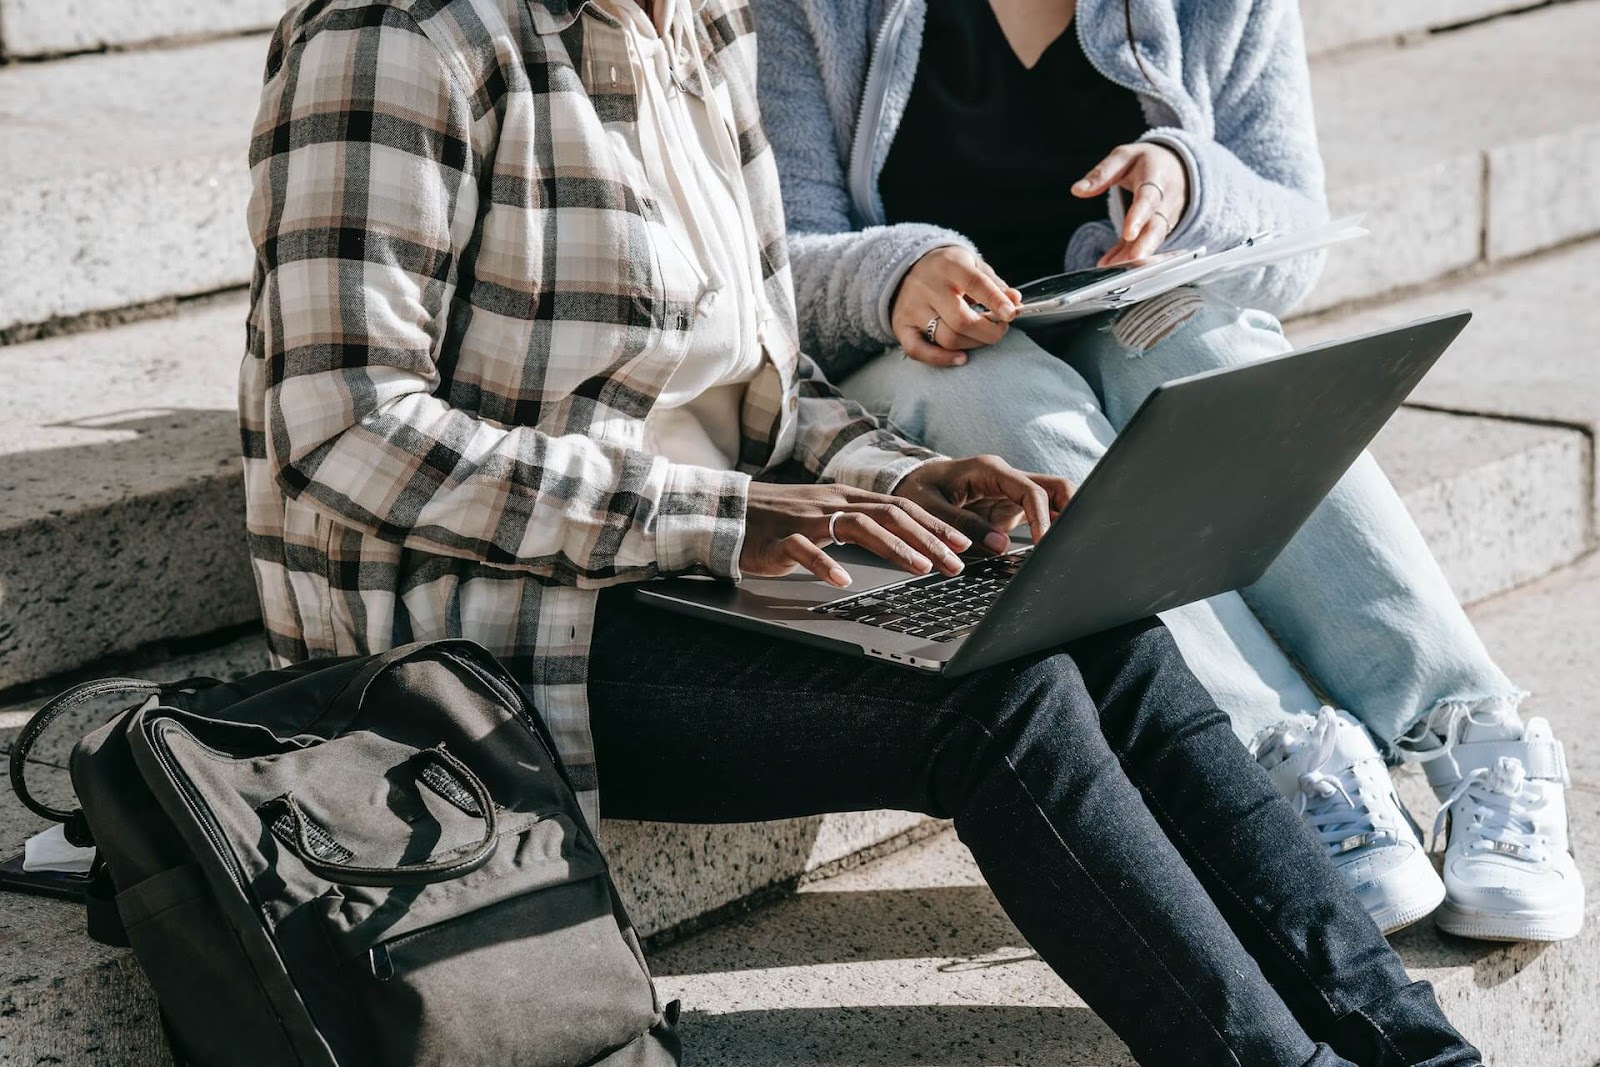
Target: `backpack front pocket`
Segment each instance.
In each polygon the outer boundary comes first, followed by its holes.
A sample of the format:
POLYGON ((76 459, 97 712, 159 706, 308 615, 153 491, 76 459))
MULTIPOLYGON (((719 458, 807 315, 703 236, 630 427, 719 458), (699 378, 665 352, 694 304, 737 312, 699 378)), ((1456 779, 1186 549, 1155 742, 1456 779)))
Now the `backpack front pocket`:
POLYGON ((420 887, 377 891, 340 885, 318 901, 324 927, 348 981, 346 991, 365 1018, 372 1063, 517 1065, 557 1067, 586 1063, 633 1040, 655 1022, 656 1010, 646 971, 619 933, 603 859, 566 816, 558 813, 504 829, 493 858, 482 868, 460 879, 420 887))

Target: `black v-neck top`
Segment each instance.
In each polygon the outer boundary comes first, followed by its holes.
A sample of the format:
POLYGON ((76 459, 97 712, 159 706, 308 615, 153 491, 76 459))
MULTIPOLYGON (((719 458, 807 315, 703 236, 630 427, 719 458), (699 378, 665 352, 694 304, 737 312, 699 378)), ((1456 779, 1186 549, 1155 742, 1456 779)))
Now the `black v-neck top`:
POLYGON ((1023 66, 1007 40, 988 0, 930 0, 922 49, 910 98, 880 177, 879 187, 888 223, 926 222, 955 230, 969 237, 1004 280, 1013 285, 1061 272, 1068 239, 1081 224, 1106 218, 1104 198, 1081 200, 1068 188, 1117 145, 1136 140, 1148 128, 1136 95, 1100 76, 1084 54, 1075 22, 1054 40, 1031 69, 1023 66))

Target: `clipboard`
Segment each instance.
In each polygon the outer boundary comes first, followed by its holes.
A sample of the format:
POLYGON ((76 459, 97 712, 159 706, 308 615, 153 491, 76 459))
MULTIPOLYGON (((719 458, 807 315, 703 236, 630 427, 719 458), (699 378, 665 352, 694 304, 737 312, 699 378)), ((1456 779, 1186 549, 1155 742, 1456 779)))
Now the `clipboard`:
POLYGON ((1183 286, 1207 284, 1255 267, 1315 251, 1368 233, 1359 215, 1329 221, 1321 226, 1286 234, 1269 231, 1255 234, 1227 249, 1209 253, 1204 247, 1169 252, 1132 264, 1070 272, 1038 279, 1019 287, 1024 299, 1013 324, 1026 329, 1050 326, 1102 312, 1128 307, 1183 286))

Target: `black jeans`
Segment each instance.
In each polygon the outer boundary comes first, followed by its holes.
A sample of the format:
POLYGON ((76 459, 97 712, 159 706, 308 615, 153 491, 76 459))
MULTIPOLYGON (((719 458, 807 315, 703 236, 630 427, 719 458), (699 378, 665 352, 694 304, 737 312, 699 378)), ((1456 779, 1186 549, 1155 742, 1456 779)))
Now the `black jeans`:
POLYGON ((611 817, 690 822, 748 821, 891 807, 951 818, 1004 910, 1041 956, 1148 1065, 1415 1065, 1465 1067, 1482 1058, 1445 1019, 1427 982, 1414 982, 1298 819, 1236 740, 1225 716, 1187 669, 1166 629, 1153 619, 1075 642, 1061 649, 953 680, 819 650, 639 605, 623 588, 602 594, 588 684, 603 811, 611 817))

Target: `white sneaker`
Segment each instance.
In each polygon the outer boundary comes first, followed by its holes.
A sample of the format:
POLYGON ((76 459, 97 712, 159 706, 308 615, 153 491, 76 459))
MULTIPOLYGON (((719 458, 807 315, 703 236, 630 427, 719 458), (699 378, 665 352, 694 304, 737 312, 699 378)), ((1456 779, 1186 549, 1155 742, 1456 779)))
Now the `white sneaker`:
POLYGON ((1426 753, 1428 778, 1444 802, 1434 829, 1435 838, 1449 821, 1444 870, 1446 901, 1437 914, 1438 927, 1458 936, 1505 941, 1555 941, 1576 937, 1584 921, 1584 886, 1569 849, 1565 793, 1568 780, 1564 755, 1546 720, 1534 717, 1524 728, 1513 709, 1454 713, 1437 732, 1443 743, 1437 753, 1426 753))
POLYGON ((1385 935, 1414 923, 1436 910, 1446 891, 1399 802, 1385 764, 1363 726, 1349 714, 1324 707, 1317 716, 1299 715, 1265 731, 1251 744, 1251 752, 1322 842, 1331 861, 1385 935))

